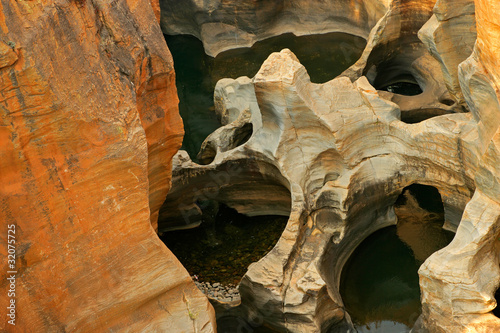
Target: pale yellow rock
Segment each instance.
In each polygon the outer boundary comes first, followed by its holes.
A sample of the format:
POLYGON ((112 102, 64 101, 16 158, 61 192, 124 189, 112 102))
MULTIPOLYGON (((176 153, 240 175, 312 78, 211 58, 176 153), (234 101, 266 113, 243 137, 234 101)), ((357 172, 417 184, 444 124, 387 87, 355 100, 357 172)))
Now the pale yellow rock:
POLYGON ((443 72, 446 85, 454 99, 466 108, 464 97, 460 87, 458 73, 458 65, 471 55, 476 38, 474 0, 463 0, 450 2, 446 0, 440 0, 436 2, 434 9, 435 15, 425 24, 419 32, 419 36, 429 49, 433 55, 439 60, 443 72))
POLYGON ((305 69, 291 52, 286 49, 270 56, 253 79, 221 80, 216 88, 217 112, 232 121, 208 137, 200 154, 213 156, 207 165, 196 165, 182 152, 174 160, 173 187, 162 210, 159 224, 160 230, 195 226, 200 220, 194 202, 198 197, 192 188, 210 183, 217 188, 210 197, 248 214, 291 214, 286 229, 274 249, 258 262, 251 265, 240 283, 242 303, 239 309, 250 318, 257 316, 269 327, 292 332, 320 332, 330 325, 351 325, 349 317, 344 310, 338 287, 342 266, 362 240, 376 230, 398 223, 392 205, 404 187, 416 182, 436 186, 441 193, 445 206, 446 228, 456 230, 463 210, 472 195, 472 186, 478 167, 478 148, 474 141, 475 121, 469 114, 453 114, 432 118, 417 124, 405 124, 399 120, 400 114, 397 104, 382 98, 364 76, 353 84, 349 78, 341 77, 324 84, 312 84, 305 69), (246 123, 253 125, 250 139, 235 146, 232 135, 246 123), (209 153, 208 147, 219 148, 209 153))
MULTIPOLYGON (((324 84, 312 84, 305 69, 288 49, 272 54, 254 78, 224 79, 218 83, 215 93, 216 110, 225 125, 207 138, 200 153, 205 165, 194 164, 183 151, 174 158, 173 186, 160 215, 160 230, 197 226, 201 214, 195 202, 203 185, 209 190, 200 194, 226 204, 245 214, 272 214, 289 215, 289 221, 278 243, 264 258, 250 265, 240 284, 242 304, 236 309, 248 319, 257 319, 279 331, 300 332, 323 332, 329 327, 353 329, 349 314, 345 311, 339 289, 340 275, 344 264, 359 244, 376 230, 398 223, 393 204, 404 187, 416 183, 434 186, 439 190, 445 209, 445 229, 457 232, 453 242, 427 259, 419 271, 422 297, 422 315, 414 328, 414 332, 500 332, 500 320, 490 312, 497 306, 493 296, 500 283, 499 253, 500 215, 500 4, 494 0, 384 1, 379 22, 371 21, 367 47, 358 62, 339 77, 324 84), (424 91, 419 96, 407 97, 375 89, 394 79, 393 71, 411 75, 424 91)), ((242 44, 247 45, 282 28, 257 30, 227 22, 233 37, 244 36, 242 44)), ((208 41, 211 37, 196 30, 203 25, 174 22, 172 26, 208 41)), ((220 2, 203 2, 204 11, 216 15, 225 8, 220 2)), ((223 42, 207 52, 217 53, 219 48, 233 47, 223 33, 223 42)), ((267 18, 280 15, 269 5, 267 18)), ((422 258, 428 255, 423 251, 416 254, 422 258)))
POLYGON ((317 0, 273 1, 241 1, 233 0, 229 1, 213 0, 204 1, 192 0, 183 1, 171 0, 160 0, 162 11, 161 25, 164 34, 189 34, 195 36, 201 40, 208 55, 214 56, 223 51, 240 47, 249 47, 260 40, 290 32, 300 35, 318 34, 332 32, 343 32, 367 38, 372 28, 384 13, 389 5, 390 0, 354 0, 350 1, 334 0, 321 1, 317 0))

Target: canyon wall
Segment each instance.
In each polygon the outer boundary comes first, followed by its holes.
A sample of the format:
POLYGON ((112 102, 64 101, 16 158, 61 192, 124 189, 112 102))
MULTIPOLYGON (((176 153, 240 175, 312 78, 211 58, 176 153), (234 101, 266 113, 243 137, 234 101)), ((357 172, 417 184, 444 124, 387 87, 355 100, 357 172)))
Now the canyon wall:
MULTIPOLYGON (((154 230, 159 209, 169 189, 172 156, 180 147, 183 131, 177 107, 177 99, 172 59, 149 1, 22 1, 1 0, 0 5, 0 147, 0 215, 2 244, 7 244, 7 228, 15 228, 16 264, 9 268, 5 259, 0 274, 2 290, 8 289, 7 271, 17 271, 15 283, 16 325, 12 327, 3 317, 0 330, 11 332, 57 332, 120 331, 211 332, 215 331, 214 312, 208 301, 194 285, 185 269, 158 238, 154 230)), ((1 292, 0 305, 5 310, 10 301, 6 292, 1 292)), ((1 245, 1 258, 7 258, 7 245, 1 245)))

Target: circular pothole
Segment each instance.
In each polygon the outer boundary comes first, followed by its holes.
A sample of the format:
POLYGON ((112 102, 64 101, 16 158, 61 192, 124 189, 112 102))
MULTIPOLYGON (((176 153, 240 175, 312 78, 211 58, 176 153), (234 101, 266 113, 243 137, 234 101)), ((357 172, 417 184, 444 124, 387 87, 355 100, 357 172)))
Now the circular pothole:
POLYGON ((418 270, 421 264, 433 253, 450 243, 454 235, 450 232, 442 229, 444 221, 444 209, 438 190, 430 186, 415 184, 404 189, 395 203, 395 211, 398 217, 397 226, 386 227, 371 234, 359 245, 345 264, 341 274, 340 291, 346 310, 350 315, 358 332, 402 333, 410 331, 421 312, 419 279, 418 270))

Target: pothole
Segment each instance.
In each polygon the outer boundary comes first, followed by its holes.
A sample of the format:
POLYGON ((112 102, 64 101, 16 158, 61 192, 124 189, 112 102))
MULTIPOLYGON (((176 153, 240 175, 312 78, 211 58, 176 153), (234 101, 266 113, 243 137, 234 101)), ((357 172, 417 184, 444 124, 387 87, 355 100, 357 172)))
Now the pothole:
POLYGON ((401 121, 410 124, 418 123, 431 118, 443 115, 466 111, 455 102, 446 88, 439 63, 430 55, 415 34, 407 40, 401 37, 390 42, 378 44, 374 47, 366 62, 363 73, 377 90, 389 92, 380 94, 384 98, 390 100, 398 105, 401 111, 401 121))
POLYGON ((395 203, 395 211, 398 217, 397 226, 386 227, 371 234, 359 245, 345 264, 341 275, 340 292, 346 308, 358 332, 402 333, 410 331, 421 312, 419 280, 418 271, 421 264, 433 253, 449 244, 455 234, 443 229, 444 217, 443 205, 438 191, 433 187, 415 184, 405 188, 395 203))
POLYGON ((267 254, 274 246, 280 237, 289 218, 285 216, 262 216, 248 217, 222 204, 212 201, 198 204, 204 212, 204 218, 200 227, 184 230, 178 230, 164 233, 160 238, 176 256, 194 279, 200 289, 208 296, 224 302, 229 302, 239 300, 237 286, 251 263, 257 261, 267 254))

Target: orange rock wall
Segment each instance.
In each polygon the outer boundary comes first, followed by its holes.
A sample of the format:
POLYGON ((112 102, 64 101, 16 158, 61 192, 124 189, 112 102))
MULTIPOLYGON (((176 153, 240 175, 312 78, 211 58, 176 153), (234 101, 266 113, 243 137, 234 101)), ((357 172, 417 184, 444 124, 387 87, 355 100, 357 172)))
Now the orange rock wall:
MULTIPOLYGON (((207 300, 195 287, 184 268, 156 236, 149 219, 156 223, 157 211, 168 191, 171 157, 181 147, 182 123, 178 113, 172 60, 148 0, 119 1, 89 0, 28 1, 0 0, 0 184, 1 258, 7 257, 7 225, 16 225, 16 327, 0 320, 0 331, 14 332, 107 331, 156 332, 213 331, 215 325, 213 311, 207 300)), ((9 300, 7 296, 6 263, 4 259, 0 273, 0 308, 5 309, 9 300)))
POLYGON ((495 80, 498 89, 500 82, 500 71, 498 70, 500 67, 500 2, 496 0, 475 0, 477 27, 477 45, 482 63, 495 80))

